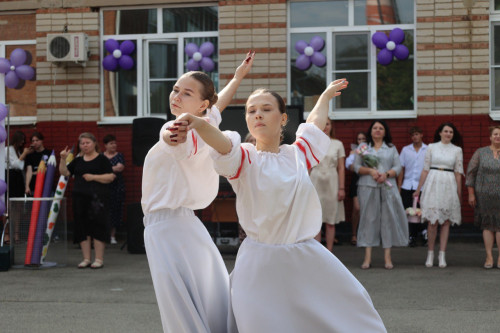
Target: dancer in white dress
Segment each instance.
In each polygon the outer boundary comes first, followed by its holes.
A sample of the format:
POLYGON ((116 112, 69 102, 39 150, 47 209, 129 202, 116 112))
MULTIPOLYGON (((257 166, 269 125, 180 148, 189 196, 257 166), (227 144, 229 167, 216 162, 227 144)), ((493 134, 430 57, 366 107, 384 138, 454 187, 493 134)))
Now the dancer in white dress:
MULTIPOLYGON (((160 132, 159 140, 148 153, 144 163, 141 201, 144 214, 144 236, 147 255, 162 322, 164 332, 176 333, 227 332, 227 326, 229 295, 229 284, 228 273, 220 254, 203 224, 195 215, 193 210, 206 208, 217 195, 219 176, 214 170, 208 147, 195 131, 185 131, 183 126, 172 127, 175 121, 170 121, 164 125, 160 132)), ((189 72, 180 77, 174 86, 170 96, 171 113, 178 117, 184 112, 201 115, 206 111, 204 121, 216 127, 221 121, 220 112, 229 104, 241 81, 251 68, 254 55, 249 53, 246 60, 237 68, 234 77, 217 97, 212 80, 203 72, 189 72)))
MULTIPOLYGON (((310 177, 319 197, 322 209, 322 219, 325 224, 326 247, 329 251, 333 250, 335 235, 335 225, 345 221, 344 199, 345 197, 345 152, 344 147, 341 141, 334 139, 331 119, 327 119, 327 124, 322 132, 326 133, 331 139, 327 153, 321 162, 310 171, 310 177)), ((321 230, 315 238, 315 239, 321 242, 321 230)))
POLYGON ((457 145, 461 145, 461 136, 453 124, 449 123, 442 123, 436 131, 433 144, 429 144, 425 155, 424 168, 421 175, 418 187, 414 193, 414 196, 418 196, 423 186, 421 198, 422 216, 422 221, 429 221, 428 230, 428 253, 426 263, 426 267, 432 267, 434 260, 434 248, 437 235, 438 224, 441 225, 440 238, 439 261, 439 267, 443 268, 447 266, 445 255, 449 234, 450 222, 455 225, 461 224, 461 208, 460 199, 462 195, 463 157, 462 149, 457 145))
POLYGON ((287 120, 283 99, 276 93, 266 90, 258 90, 251 94, 246 104, 246 119, 249 130, 257 141, 256 146, 241 142, 237 132, 221 132, 193 115, 185 115, 179 119, 187 121, 214 150, 213 155, 216 170, 227 177, 237 195, 237 209, 239 220, 248 236, 240 247, 231 279, 231 298, 235 324, 240 333, 311 332, 319 333, 342 332, 386 332, 385 328, 365 289, 336 257, 313 238, 318 232, 322 223, 320 202, 308 174, 308 169, 318 164, 325 155, 330 143, 329 139, 320 129, 324 128, 330 99, 340 94, 339 90, 347 86, 346 80, 338 80, 331 83, 323 93, 305 123, 298 126, 296 143, 289 145, 279 145, 281 131, 287 120))

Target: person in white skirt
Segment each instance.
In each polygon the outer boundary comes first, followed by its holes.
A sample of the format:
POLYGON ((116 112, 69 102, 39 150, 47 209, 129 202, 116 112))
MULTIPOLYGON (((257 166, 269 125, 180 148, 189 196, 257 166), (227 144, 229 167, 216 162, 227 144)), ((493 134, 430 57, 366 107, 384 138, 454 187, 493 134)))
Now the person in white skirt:
POLYGON ((460 134, 452 123, 443 123, 436 130, 433 143, 428 145, 424 160, 424 167, 414 196, 419 196, 423 186, 420 203, 422 208, 422 222, 428 222, 428 252, 425 266, 431 268, 434 264, 434 248, 438 230, 438 225, 441 225, 438 262, 439 268, 446 268, 447 264, 445 256, 449 234, 450 224, 461 225, 461 208, 463 165, 462 139, 460 134))
POLYGON ((322 94, 308 117, 307 123, 299 125, 296 142, 291 145, 280 145, 280 136, 287 119, 284 100, 277 94, 265 89, 254 91, 246 102, 246 119, 249 131, 256 139, 256 146, 242 142, 238 133, 229 131, 223 133, 199 118, 185 114, 179 119, 188 122, 190 128, 195 128, 205 142, 214 148, 212 154, 217 172, 227 177, 237 195, 236 207, 240 223, 247 233, 247 237, 240 247, 231 277, 231 299, 234 318, 233 326, 241 333, 312 332, 318 333, 343 332, 387 332, 365 289, 335 256, 313 238, 320 229, 322 221, 320 201, 308 174, 308 169, 318 164, 325 155, 330 144, 330 138, 322 132, 326 122, 330 99, 341 94, 339 90, 344 89, 348 83, 343 79, 332 82, 322 94))
MULTIPOLYGON (((175 121, 170 121, 163 126, 159 135, 159 140, 147 154, 143 168, 142 195, 141 203, 144 214, 144 236, 146 251, 162 322, 164 332, 176 333, 227 332, 229 293, 229 282, 228 273, 221 256, 206 228, 192 211, 207 207, 217 195, 220 176, 214 171, 213 162, 209 155, 209 148, 203 141, 195 130, 185 131, 183 126, 172 127, 175 121)), ((217 97, 213 83, 209 76, 202 72, 189 72, 181 76, 176 82, 170 95, 171 113, 177 117, 184 113, 188 113, 203 116, 204 121, 211 126, 218 126, 221 121, 220 113, 230 102, 242 80, 252 66, 254 55, 249 53, 244 61, 236 70, 234 77, 217 97)))
MULTIPOLYGON (((345 151, 342 142, 334 138, 334 131, 331 120, 327 118, 327 123, 323 132, 329 136, 331 140, 327 153, 321 162, 310 171, 310 178, 318 194, 321 203, 323 220, 325 224, 325 229, 326 247, 329 251, 333 250, 335 235, 335 225, 345 221, 344 198, 345 200, 345 151)), ((321 242, 321 230, 314 239, 321 242)))

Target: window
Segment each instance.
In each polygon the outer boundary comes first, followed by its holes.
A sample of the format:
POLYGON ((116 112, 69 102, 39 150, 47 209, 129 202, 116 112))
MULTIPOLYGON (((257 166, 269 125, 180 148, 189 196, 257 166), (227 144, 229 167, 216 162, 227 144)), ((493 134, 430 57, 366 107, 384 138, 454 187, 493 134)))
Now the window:
POLYGON ((303 105, 305 111, 310 111, 328 82, 338 78, 347 78, 350 84, 348 90, 334 100, 332 107, 334 118, 341 119, 416 117, 415 94, 415 65, 414 58, 415 14, 414 1, 406 0, 396 0, 383 2, 360 0, 336 0, 332 1, 292 1, 289 6, 290 74, 290 103, 303 105), (379 31, 389 34, 395 28, 403 29, 405 36, 403 43, 409 50, 409 57, 405 60, 395 59, 387 66, 380 65, 377 60, 378 50, 371 40, 373 34, 379 31), (327 59, 324 66, 296 66, 296 60, 301 54, 295 48, 296 42, 303 41, 308 43, 318 35, 324 42, 324 46, 319 52, 327 59))
POLYGON ((491 83, 491 96, 490 101, 491 115, 494 120, 500 120, 500 21, 494 21, 492 17, 491 35, 492 37, 491 48, 491 55, 490 59, 491 65, 490 77, 491 83))
POLYGON ((105 40, 112 38, 119 41, 130 40, 135 44, 136 48, 132 56, 135 66, 130 70, 119 69, 115 72, 103 71, 103 88, 102 112, 104 121, 115 122, 129 122, 136 117, 147 116, 170 117, 169 102, 169 95, 178 77, 187 71, 186 66, 188 57, 184 51, 185 46, 189 43, 195 43, 198 47, 205 42, 210 42, 214 45, 215 49, 211 56, 216 65, 213 71, 209 73, 217 88, 218 84, 218 7, 206 7, 137 9, 113 9, 101 11, 103 51, 102 57, 106 56, 107 52, 104 47, 105 40))

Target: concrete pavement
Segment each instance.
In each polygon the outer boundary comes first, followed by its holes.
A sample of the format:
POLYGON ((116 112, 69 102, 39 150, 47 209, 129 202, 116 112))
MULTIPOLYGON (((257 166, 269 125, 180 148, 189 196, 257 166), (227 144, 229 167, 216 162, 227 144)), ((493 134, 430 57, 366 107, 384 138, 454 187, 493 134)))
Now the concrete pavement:
MULTIPOLYGON (((76 265, 80 260, 80 250, 68 242, 67 266, 41 269, 14 268, 0 274, 0 332, 161 332, 160 318, 145 255, 133 255, 121 250, 118 245, 108 247, 105 258, 105 267, 99 270, 77 269, 76 265)), ((367 289, 389 332, 500 332, 500 312, 498 304, 500 293, 500 269, 485 270, 482 266, 485 257, 481 239, 466 242, 451 239, 447 254, 448 268, 425 268, 424 263, 427 249, 423 247, 394 249, 393 254, 394 269, 390 271, 383 269, 383 251, 380 247, 373 250, 372 269, 362 271, 359 267, 363 257, 363 250, 346 244, 334 247, 334 252, 367 289)), ((235 254, 225 254, 224 258, 229 272, 234 268, 235 254)))

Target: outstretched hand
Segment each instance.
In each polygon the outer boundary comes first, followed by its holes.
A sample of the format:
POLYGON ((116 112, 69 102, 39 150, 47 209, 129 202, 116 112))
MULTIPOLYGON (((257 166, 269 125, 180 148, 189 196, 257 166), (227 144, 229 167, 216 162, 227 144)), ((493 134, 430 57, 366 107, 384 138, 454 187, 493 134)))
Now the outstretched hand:
POLYGON ((324 94, 330 99, 337 96, 341 95, 340 89, 341 90, 345 89, 348 86, 349 82, 344 78, 333 81, 333 82, 330 83, 323 93, 324 94))
POLYGON ((187 138, 187 134, 189 130, 194 129, 198 126, 199 122, 205 121, 204 119, 190 114, 188 113, 184 113, 177 118, 172 125, 165 130, 162 135, 163 140, 169 145, 174 146, 186 142, 187 138))
POLYGON ((255 51, 250 50, 246 55, 245 59, 242 62, 240 66, 238 66, 235 72, 234 78, 240 80, 244 78, 250 71, 253 64, 254 59, 255 55, 255 51))

